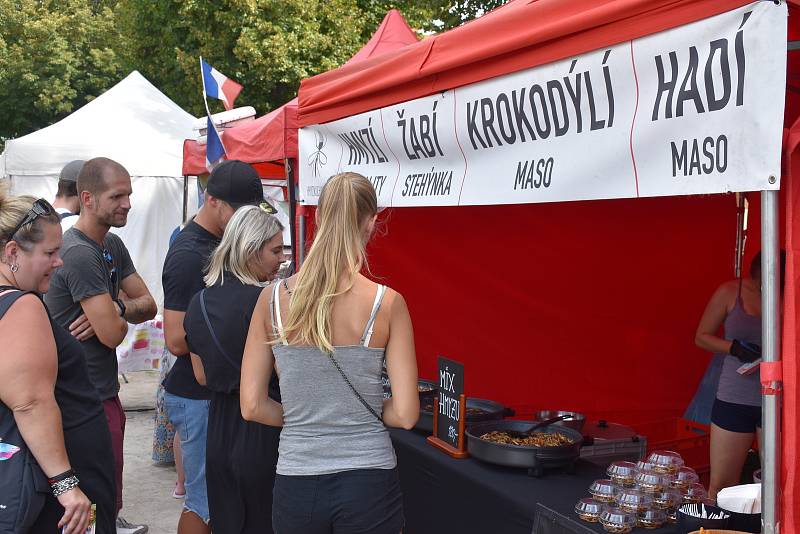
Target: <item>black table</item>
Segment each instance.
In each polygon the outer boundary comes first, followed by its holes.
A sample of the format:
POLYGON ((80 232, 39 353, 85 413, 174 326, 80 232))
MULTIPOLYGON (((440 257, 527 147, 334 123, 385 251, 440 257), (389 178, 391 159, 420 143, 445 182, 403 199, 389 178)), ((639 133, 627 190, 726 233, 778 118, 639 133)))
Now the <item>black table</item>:
MULTIPOLYGON (((588 487, 594 479, 606 477, 604 467, 581 460, 576 462, 574 475, 559 470, 548 470, 542 478, 529 477, 525 470, 491 465, 471 458, 455 460, 426 443, 426 436, 417 432, 392 429, 390 433, 397 455, 406 519, 404 534, 436 534, 445 532, 507 534, 581 534, 606 533, 599 524, 583 522, 574 514, 574 507, 579 498, 588 497, 588 487)), ((670 526, 655 530, 635 529, 634 533, 666 534, 674 532, 674 528, 670 526)))

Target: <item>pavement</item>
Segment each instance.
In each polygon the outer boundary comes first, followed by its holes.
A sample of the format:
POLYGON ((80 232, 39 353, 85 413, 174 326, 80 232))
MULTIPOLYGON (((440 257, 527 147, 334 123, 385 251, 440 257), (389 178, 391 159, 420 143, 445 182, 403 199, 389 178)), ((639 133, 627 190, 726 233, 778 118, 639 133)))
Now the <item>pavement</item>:
POLYGON ((159 371, 140 371, 126 375, 127 384, 121 379, 120 398, 127 417, 124 445, 123 508, 120 515, 130 522, 136 524, 147 524, 151 534, 162 534, 175 533, 183 501, 172 497, 176 478, 175 466, 156 466, 152 460, 153 424, 156 391, 159 379, 159 371))

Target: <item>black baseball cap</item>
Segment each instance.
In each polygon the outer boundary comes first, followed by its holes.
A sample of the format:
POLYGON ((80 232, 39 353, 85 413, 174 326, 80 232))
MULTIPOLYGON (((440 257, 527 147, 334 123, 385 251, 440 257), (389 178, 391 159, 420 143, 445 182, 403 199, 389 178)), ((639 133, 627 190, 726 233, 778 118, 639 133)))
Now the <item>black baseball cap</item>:
POLYGON ((59 176, 59 181, 77 182, 77 178, 85 162, 84 160, 73 160, 65 165, 62 169, 59 176))
POLYGON ((237 160, 227 160, 218 165, 210 174, 207 184, 207 192, 212 196, 228 203, 235 209, 247 205, 259 206, 264 202, 263 191, 261 181, 255 169, 247 163, 237 160))

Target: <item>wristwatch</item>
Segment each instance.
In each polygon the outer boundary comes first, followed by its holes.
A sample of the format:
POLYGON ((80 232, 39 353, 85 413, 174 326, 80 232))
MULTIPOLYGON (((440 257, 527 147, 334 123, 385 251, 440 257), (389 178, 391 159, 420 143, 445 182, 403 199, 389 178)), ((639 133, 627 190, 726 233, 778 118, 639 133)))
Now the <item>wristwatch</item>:
POLYGON ((120 309, 120 317, 124 318, 126 310, 126 306, 123 301, 122 299, 116 299, 114 302, 117 304, 120 309))

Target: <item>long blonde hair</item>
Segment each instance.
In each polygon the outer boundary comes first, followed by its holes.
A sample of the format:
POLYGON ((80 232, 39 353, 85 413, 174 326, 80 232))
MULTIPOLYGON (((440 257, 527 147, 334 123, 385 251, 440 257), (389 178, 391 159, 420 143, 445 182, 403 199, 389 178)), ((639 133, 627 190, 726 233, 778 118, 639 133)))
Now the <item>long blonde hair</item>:
POLYGON ((312 246, 297 276, 296 284, 292 294, 284 334, 302 344, 316 346, 325 352, 334 352, 330 331, 331 310, 335 297, 348 291, 352 286, 354 277, 366 263, 365 251, 366 241, 364 231, 366 222, 377 213, 377 197, 371 182, 358 173, 347 172, 332 176, 322 189, 317 210, 318 229, 312 246), (336 291, 343 274, 351 281, 348 286, 336 291))
POLYGON ((249 285, 262 285, 255 273, 253 264, 263 246, 284 228, 279 220, 264 210, 255 206, 247 206, 238 208, 227 224, 221 240, 211 256, 204 282, 209 287, 217 283, 224 283, 224 274, 226 270, 244 284, 249 285))

